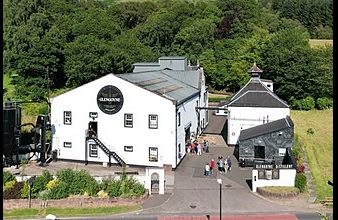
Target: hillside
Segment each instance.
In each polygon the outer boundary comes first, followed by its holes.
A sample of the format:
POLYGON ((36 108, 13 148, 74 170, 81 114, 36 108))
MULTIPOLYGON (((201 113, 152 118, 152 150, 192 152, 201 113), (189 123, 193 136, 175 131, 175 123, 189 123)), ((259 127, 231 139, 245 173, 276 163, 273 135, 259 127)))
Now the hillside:
POLYGON ((294 122, 295 126, 295 132, 299 137, 304 146, 308 158, 312 176, 314 180, 316 187, 317 199, 323 199, 333 196, 333 190, 332 186, 328 185, 327 182, 329 180, 333 181, 333 109, 318 111, 320 110, 303 111, 291 111, 291 116, 294 122), (306 131, 311 128, 315 132, 312 134, 306 131))

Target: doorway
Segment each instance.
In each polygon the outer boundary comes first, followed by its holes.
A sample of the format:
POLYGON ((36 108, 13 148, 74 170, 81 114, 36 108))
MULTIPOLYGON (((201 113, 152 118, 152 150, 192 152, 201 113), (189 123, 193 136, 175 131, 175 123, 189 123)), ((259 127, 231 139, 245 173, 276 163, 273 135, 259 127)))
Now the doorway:
POLYGON ((91 121, 90 123, 89 121, 88 128, 88 135, 91 137, 97 137, 98 132, 97 134, 98 128, 98 123, 95 121, 91 121))
POLYGON ((265 146, 254 146, 254 158, 257 159, 265 159, 265 146))
POLYGON ((159 174, 157 173, 152 173, 151 178, 151 194, 158 194, 159 192, 159 174))

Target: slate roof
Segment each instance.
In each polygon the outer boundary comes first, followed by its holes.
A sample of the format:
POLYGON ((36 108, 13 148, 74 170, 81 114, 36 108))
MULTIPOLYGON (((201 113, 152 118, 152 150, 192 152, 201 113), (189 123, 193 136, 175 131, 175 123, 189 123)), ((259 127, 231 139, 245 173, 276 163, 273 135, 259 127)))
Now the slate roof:
POLYGON ((287 128, 295 127, 293 122, 289 116, 286 116, 286 118, 284 118, 264 124, 253 127, 247 129, 241 130, 241 132, 238 140, 241 141, 249 139, 274 132, 286 129, 287 128))
POLYGON ((246 85, 240 90, 231 98, 229 103, 228 106, 235 107, 259 107, 280 108, 289 108, 289 107, 287 103, 281 99, 269 89, 261 82, 260 78, 254 77, 252 77, 246 85))
POLYGON ((196 78, 198 74, 198 71, 181 71, 159 70, 154 71, 150 71, 138 72, 122 74, 114 75, 138 86, 172 101, 174 101, 178 104, 182 103, 186 100, 200 92, 200 90, 195 87, 196 82, 196 78), (189 79, 188 75, 192 77, 189 79), (179 76, 180 73, 183 76, 179 76))

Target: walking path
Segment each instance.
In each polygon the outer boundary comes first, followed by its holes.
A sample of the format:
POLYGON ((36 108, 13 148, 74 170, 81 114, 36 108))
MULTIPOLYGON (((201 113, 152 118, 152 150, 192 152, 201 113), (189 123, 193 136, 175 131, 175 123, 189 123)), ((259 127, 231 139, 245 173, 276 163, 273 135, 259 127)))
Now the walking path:
POLYGON ((187 155, 175 172, 175 186, 172 195, 163 195, 168 199, 164 202, 156 203, 156 199, 164 198, 160 195, 153 195, 143 205, 144 211, 140 213, 145 215, 154 214, 178 214, 182 213, 193 214, 214 214, 219 212, 220 187, 216 179, 221 178, 223 182, 222 187, 222 208, 223 212, 228 214, 249 213, 287 213, 299 211, 304 212, 314 212, 315 209, 321 212, 326 212, 317 204, 309 204, 304 197, 299 197, 294 199, 284 200, 267 199, 256 193, 251 192, 248 182, 251 178, 251 168, 244 169, 239 167, 236 159, 233 155, 233 147, 227 147, 222 137, 218 136, 208 135, 204 137, 211 142, 210 153, 204 153, 200 156, 196 155, 187 155), (232 172, 224 174, 216 173, 206 178, 203 174, 205 163, 209 162, 212 158, 216 160, 220 154, 224 157, 229 155, 233 163, 232 172), (153 205, 148 205, 150 201, 153 205))

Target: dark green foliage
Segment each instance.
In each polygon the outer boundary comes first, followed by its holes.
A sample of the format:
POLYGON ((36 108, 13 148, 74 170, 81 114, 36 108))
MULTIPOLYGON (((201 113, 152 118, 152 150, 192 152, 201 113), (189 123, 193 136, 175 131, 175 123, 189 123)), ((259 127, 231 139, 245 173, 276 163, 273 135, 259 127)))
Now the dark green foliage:
POLYGON ((293 98, 291 98, 291 106, 293 109, 300 110, 310 110, 315 108, 315 102, 314 98, 310 97, 306 97, 306 98, 299 100, 297 100, 293 98))
POLYGON ((320 110, 321 110, 333 107, 333 100, 329 98, 323 97, 325 98, 318 98, 316 101, 316 108, 320 110))
POLYGON ((8 182, 11 181, 16 180, 15 176, 8 171, 4 171, 3 174, 3 185, 8 182))
POLYGON ((307 179, 304 173, 302 172, 296 174, 295 183, 295 187, 299 188, 300 192, 305 192, 307 188, 307 179))
POLYGON ((134 178, 130 177, 126 177, 116 180, 111 180, 108 184, 106 190, 110 198, 111 197, 121 197, 119 196, 126 197, 140 196, 145 193, 145 189, 143 185, 138 182, 134 178))
POLYGON ((51 189, 50 193, 50 197, 53 199, 58 199, 67 198, 70 194, 69 195, 68 184, 65 182, 62 181, 58 183, 55 187, 51 189))
POLYGON ((37 176, 34 181, 33 184, 31 191, 32 195, 31 193, 32 198, 37 198, 40 192, 46 189, 46 185, 49 181, 53 179, 52 175, 46 170, 44 170, 41 176, 37 176))
MULTIPOLYGON (((274 83, 275 93, 288 102, 292 95, 297 101, 310 96, 316 100, 320 98, 333 98, 333 51, 332 46, 318 49, 311 49, 308 43, 309 37, 328 38, 332 37, 332 0, 319 1, 315 0, 248 0, 217 0, 208 2, 200 1, 114 1, 108 6, 101 1, 33 0, 4 0, 4 60, 4 73, 14 76, 11 82, 16 91, 10 95, 23 100, 34 100, 44 102, 48 96, 56 90, 76 87, 110 73, 121 74, 132 71, 132 64, 136 62, 154 62, 161 56, 187 56, 193 65, 199 62, 204 68, 208 86, 220 90, 236 92, 247 82, 250 76, 246 73, 255 61, 263 71, 262 78, 271 79, 274 83)), ((46 108, 39 111, 45 113, 46 108)))
POLYGON ((66 195, 76 195, 81 194, 88 193, 88 195, 93 196, 97 193, 99 189, 98 184, 95 179, 91 176, 90 176, 88 172, 83 170, 79 171, 74 170, 70 169, 65 169, 58 171, 56 175, 59 181, 59 185, 64 182, 67 185, 66 192, 61 192, 59 191, 64 189, 63 185, 59 186, 56 190, 52 189, 52 194, 54 194, 54 190, 55 191, 59 194, 66 195))

